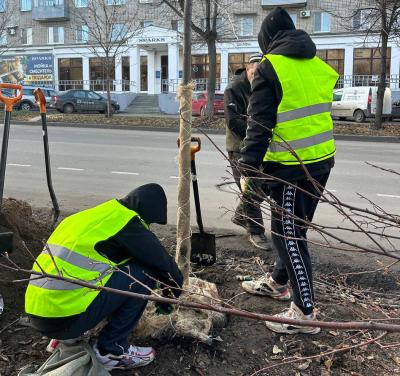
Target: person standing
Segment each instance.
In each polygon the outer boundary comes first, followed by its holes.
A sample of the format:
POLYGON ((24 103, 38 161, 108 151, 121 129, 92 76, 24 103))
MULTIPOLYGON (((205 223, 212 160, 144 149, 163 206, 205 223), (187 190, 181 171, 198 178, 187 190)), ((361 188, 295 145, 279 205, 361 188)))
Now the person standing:
MULTIPOLYGON (((263 55, 256 54, 251 56, 246 67, 236 71, 232 81, 225 90, 224 95, 224 100, 226 127, 226 147, 234 179, 240 190, 240 173, 238 169, 238 161, 240 157, 240 149, 246 135, 247 121, 247 111, 249 100, 251 93, 251 82, 254 76, 255 71, 263 55)), ((270 248, 267 241, 259 202, 248 195, 241 198, 232 218, 232 222, 237 225, 244 227, 248 233, 248 238, 251 244, 256 247, 265 250, 269 250, 270 248)))
MULTIPOLYGON (((51 275, 58 275, 99 286, 146 295, 150 295, 157 282, 163 287, 163 295, 169 297, 179 297, 183 280, 182 274, 175 262, 149 228, 151 223, 167 224, 167 201, 164 190, 157 184, 147 184, 137 188, 120 200, 113 199, 97 206, 77 213, 64 219, 57 227, 48 239, 45 247, 34 263, 33 270, 51 275)), ((102 329, 94 346, 94 351, 98 359, 108 370, 117 369, 132 369, 146 365, 154 361, 155 351, 150 347, 140 347, 130 344, 128 340, 131 333, 143 314, 147 301, 126 296, 84 287, 65 280, 48 278, 32 275, 25 296, 25 311, 30 317, 33 327, 46 336, 58 340, 69 340, 78 338, 105 319, 109 320, 108 324, 102 329)), ((157 304, 157 311, 162 314, 169 314, 172 310, 171 305, 157 304)))
MULTIPOLYGON (((278 179, 270 184, 272 241, 279 257, 272 272, 258 280, 242 282, 242 287, 249 293, 268 296, 280 300, 288 300, 292 297, 286 283, 290 282, 293 293, 293 301, 289 309, 276 316, 286 318, 315 320, 313 279, 311 261, 307 243, 307 221, 312 221, 321 194, 325 186, 334 163, 334 156, 336 152, 333 136, 333 126, 330 113, 333 97, 333 90, 338 78, 337 72, 316 56, 316 47, 308 34, 304 31, 296 29, 290 16, 283 8, 277 7, 272 10, 263 21, 258 38, 260 47, 265 55, 256 71, 252 84, 252 94, 250 99, 248 128, 241 154, 240 164, 244 173, 251 168, 255 169, 261 164, 264 172, 278 179), (306 175, 305 167, 308 171, 313 180, 306 175)), ((300 333, 317 334, 321 328, 266 322, 266 326, 272 331, 291 334, 300 333)), ((249 189, 253 175, 242 176, 241 182, 244 190, 249 189)))

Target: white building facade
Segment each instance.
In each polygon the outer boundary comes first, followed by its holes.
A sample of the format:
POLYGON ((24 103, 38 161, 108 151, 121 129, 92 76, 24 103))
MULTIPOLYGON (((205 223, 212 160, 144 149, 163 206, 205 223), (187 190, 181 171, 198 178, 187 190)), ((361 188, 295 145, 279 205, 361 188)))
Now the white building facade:
MULTIPOLYGON (((233 0, 226 20, 220 19, 226 29, 217 42, 217 65, 216 74, 218 90, 224 90, 236 69, 243 67, 251 54, 259 52, 257 36, 263 18, 274 5, 286 7, 297 27, 309 32, 317 46, 319 56, 338 71, 341 77, 338 86, 347 86, 375 84, 378 78, 380 61, 379 40, 372 38, 367 40, 357 18, 352 21, 351 30, 344 28, 343 23, 332 15, 337 9, 352 9, 353 3, 349 0, 320 1, 276 0, 251 0, 237 1, 233 0)), ((21 0, 19 17, 7 30, 0 43, 8 45, 0 58, 0 81, 5 82, 16 82, 46 84, 62 91, 73 88, 89 89, 104 91, 104 71, 101 59, 93 54, 87 46, 90 42, 83 37, 83 25, 74 25, 67 10, 72 7, 84 7, 87 0, 21 0), (54 13, 54 7, 60 7, 62 15, 54 13)), ((114 62, 112 91, 119 92, 144 93, 151 95, 175 91, 182 76, 182 46, 183 38, 181 21, 172 14, 168 17, 158 11, 160 5, 150 0, 118 0, 118 6, 128 6, 129 2, 136 1, 141 11, 142 27, 128 43, 123 52, 114 62)), ((207 47, 195 40, 192 51, 192 75, 196 83, 196 90, 205 90, 208 71, 207 47)), ((389 69, 388 82, 391 87, 399 87, 400 61, 400 49, 394 40, 390 45, 387 65, 389 69)))

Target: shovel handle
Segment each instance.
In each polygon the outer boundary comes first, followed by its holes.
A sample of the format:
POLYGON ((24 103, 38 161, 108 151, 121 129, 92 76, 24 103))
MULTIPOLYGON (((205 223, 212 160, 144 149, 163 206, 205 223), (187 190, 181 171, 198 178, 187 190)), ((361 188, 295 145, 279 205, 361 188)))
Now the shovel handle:
POLYGON ((40 113, 46 113, 46 100, 45 96, 43 92, 40 88, 38 88, 34 90, 34 94, 36 102, 39 105, 40 113))
MULTIPOLYGON (((191 160, 195 160, 195 154, 201 150, 201 139, 198 137, 192 137, 191 140, 190 152, 191 156, 191 160), (192 143, 195 143, 195 145, 192 145, 192 143)), ((178 147, 180 147, 180 140, 178 137, 177 142, 178 147)))
POLYGON ((5 105, 5 110, 8 112, 12 112, 13 108, 13 107, 16 103, 20 101, 23 95, 23 88, 21 85, 15 84, 4 83, 0 83, 0 101, 4 103, 5 105), (13 97, 7 97, 2 94, 2 89, 8 89, 17 90, 19 91, 18 95, 17 95, 13 97))

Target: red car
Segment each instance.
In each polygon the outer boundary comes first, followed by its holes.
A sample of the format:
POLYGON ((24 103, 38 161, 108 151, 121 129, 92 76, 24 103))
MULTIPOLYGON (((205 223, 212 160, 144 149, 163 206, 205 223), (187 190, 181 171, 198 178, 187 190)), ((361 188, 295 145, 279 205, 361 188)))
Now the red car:
MULTIPOLYGON (((207 103, 207 96, 208 98, 207 92, 198 92, 193 94, 192 105, 192 114, 197 115, 204 116, 206 111, 207 103)), ((224 115, 224 97, 223 93, 215 93, 214 104, 214 115, 224 115)))

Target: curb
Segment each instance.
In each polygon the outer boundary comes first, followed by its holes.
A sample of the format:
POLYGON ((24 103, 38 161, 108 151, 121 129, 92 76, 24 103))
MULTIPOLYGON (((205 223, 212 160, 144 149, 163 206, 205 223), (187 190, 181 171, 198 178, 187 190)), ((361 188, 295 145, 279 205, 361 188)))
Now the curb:
MULTIPOLYGON (((142 126, 123 125, 101 124, 71 123, 70 124, 62 122, 48 122, 49 127, 79 128, 100 129, 112 129, 136 131, 162 132, 179 133, 177 128, 164 127, 142 126)), ((369 142, 399 143, 400 143, 400 136, 381 136, 359 135, 354 135, 334 134, 335 140, 346 141, 369 142)), ((35 126, 41 126, 41 123, 29 121, 15 121, 15 124, 35 126)), ((221 129, 205 129, 203 130, 209 134, 225 134, 225 130, 221 129)), ((199 129, 193 128, 193 133, 202 133, 199 129)))

